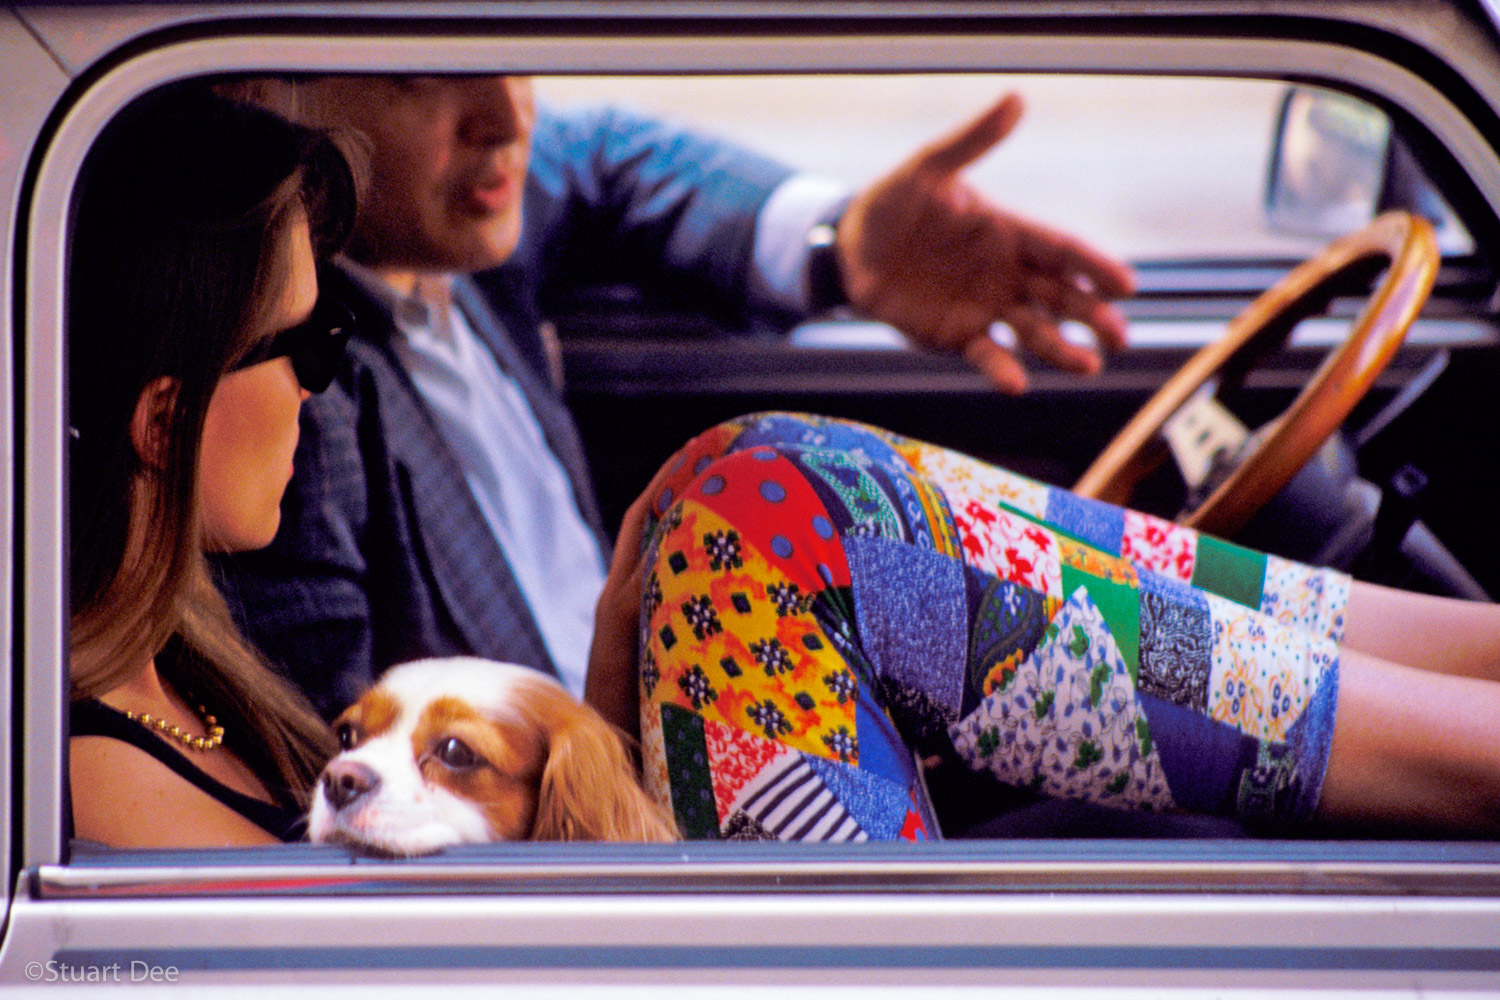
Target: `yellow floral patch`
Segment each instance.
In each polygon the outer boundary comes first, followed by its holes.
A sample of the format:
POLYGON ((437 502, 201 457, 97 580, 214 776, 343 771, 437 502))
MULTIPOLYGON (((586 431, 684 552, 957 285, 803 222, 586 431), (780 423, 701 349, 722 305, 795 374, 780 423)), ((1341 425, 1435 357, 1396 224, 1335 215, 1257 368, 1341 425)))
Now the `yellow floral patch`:
POLYGON ((662 537, 656 562, 647 583, 647 603, 651 611, 642 671, 643 703, 669 703, 817 756, 840 759, 833 747, 848 746, 838 733, 855 734, 856 680, 809 610, 809 595, 775 569, 759 551, 746 544, 727 521, 695 501, 683 501, 680 521, 662 537))
POLYGON ((1093 547, 1067 537, 1059 533, 1057 539, 1062 564, 1090 575, 1114 583, 1124 584, 1134 587, 1139 587, 1138 576, 1132 564, 1125 559, 1107 554, 1093 547))

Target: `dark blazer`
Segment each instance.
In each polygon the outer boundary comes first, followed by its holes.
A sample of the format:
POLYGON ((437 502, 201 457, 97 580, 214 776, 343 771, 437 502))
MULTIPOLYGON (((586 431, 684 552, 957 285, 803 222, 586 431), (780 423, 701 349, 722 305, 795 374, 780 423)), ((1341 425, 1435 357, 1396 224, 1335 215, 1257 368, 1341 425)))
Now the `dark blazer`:
MULTIPOLYGON (((357 333, 333 387, 305 403, 294 478, 283 501, 281 530, 269 549, 218 559, 220 584, 250 638, 330 717, 348 704, 387 666, 423 656, 473 654, 556 671, 502 550, 488 530, 458 467, 389 341, 395 329, 390 315, 343 273, 324 279, 356 311, 357 333)), ((523 238, 511 260, 497 270, 455 284, 455 301, 501 365, 523 388, 551 449, 570 475, 581 512, 600 531, 593 490, 576 429, 558 390, 550 381, 540 325, 542 303, 578 281, 623 281, 708 306, 725 318, 750 316, 747 281, 756 213, 787 169, 733 147, 616 111, 560 116, 541 113, 525 194, 523 238)))

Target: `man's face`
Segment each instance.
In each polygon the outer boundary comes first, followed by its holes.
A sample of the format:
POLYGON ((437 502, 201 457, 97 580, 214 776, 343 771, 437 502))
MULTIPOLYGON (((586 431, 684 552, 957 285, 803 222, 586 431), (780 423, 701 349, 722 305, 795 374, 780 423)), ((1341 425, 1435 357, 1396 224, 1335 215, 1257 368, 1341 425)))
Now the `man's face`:
POLYGON ((522 194, 535 118, 531 80, 520 77, 424 76, 321 77, 301 87, 299 116, 310 124, 358 129, 372 142, 371 185, 361 207, 348 255, 369 267, 406 271, 472 271, 500 264, 513 252, 520 235, 522 194))

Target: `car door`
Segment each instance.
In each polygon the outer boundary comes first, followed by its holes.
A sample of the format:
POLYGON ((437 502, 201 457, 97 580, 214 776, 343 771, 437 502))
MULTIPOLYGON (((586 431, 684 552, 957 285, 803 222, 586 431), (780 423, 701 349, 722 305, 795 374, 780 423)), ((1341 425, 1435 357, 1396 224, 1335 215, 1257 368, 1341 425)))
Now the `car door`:
MULTIPOLYGON (((0 443, 9 464, 5 608, 0 700, 15 697, 3 764, 7 890, 15 892, 0 959, 6 986, 132 981, 306 993, 311 987, 399 991, 426 984, 481 990, 628 992, 663 982, 683 992, 995 988, 1113 992, 1141 986, 1200 992, 1324 988, 1397 992, 1494 988, 1500 961, 1500 855, 1492 841, 1345 839, 1152 838, 1127 825, 1102 838, 1094 816, 1076 816, 1070 833, 1024 827, 1007 839, 827 850, 793 844, 495 844, 407 862, 352 857, 341 848, 296 845, 253 851, 120 851, 68 840, 65 788, 66 628, 62 515, 67 500, 62 345, 68 203, 79 162, 104 123, 136 96, 165 81, 230 72, 536 72, 560 77, 670 75, 694 103, 693 75, 712 74, 747 92, 750 77, 846 75, 855 94, 909 73, 934 96, 951 96, 961 76, 981 95, 1021 74, 1133 77, 1160 73, 1262 90, 1248 174, 1266 169, 1283 85, 1306 78, 1374 103, 1408 134, 1471 242, 1454 245, 1419 342, 1399 358, 1371 404, 1389 401, 1441 350, 1479 372, 1495 358, 1494 274, 1500 159, 1493 144, 1500 72, 1492 27, 1436 0, 1388 13, 1379 5, 1330 3, 1311 19, 1298 3, 1225 3, 1204 14, 1155 4, 1081 1, 1048 5, 776 5, 584 4, 86 8, 25 6, 0 17, 7 267, 0 274, 0 328, 8 333, 0 443)), ((683 435, 733 413, 770 407, 830 410, 957 446, 1057 483, 1070 483, 1126 418, 1189 354, 1319 240, 1256 246, 1228 255, 1202 197, 1145 227, 1167 233, 1192 223, 1209 232, 1205 254, 1133 248, 1144 294, 1130 309, 1138 329, 1163 335, 1118 358, 1092 383, 1039 370, 1027 397, 1000 397, 958 361, 910 352, 886 333, 842 322, 790 335, 714 329, 652 301, 618 303, 612 286, 554 308, 567 381, 607 504, 616 514, 683 435)), ((1315 329, 1252 380, 1246 419, 1273 414, 1308 375, 1329 338, 1315 329)), ((957 103, 926 111, 882 156, 967 112, 957 103)), ((1074 188, 1093 190, 1116 163, 1083 162, 1074 188)), ((1074 197, 1082 217, 1056 221, 1091 230, 1100 211, 1074 197)), ((1166 121, 1193 91, 1168 90, 1166 121)))

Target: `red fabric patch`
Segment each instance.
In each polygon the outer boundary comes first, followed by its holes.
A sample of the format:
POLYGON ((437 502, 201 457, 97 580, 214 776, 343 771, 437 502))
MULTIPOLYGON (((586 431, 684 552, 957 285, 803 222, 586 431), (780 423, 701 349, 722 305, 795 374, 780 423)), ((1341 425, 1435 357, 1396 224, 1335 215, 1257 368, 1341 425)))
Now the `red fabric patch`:
POLYGON ((734 801, 741 789, 778 757, 792 752, 788 747, 711 719, 705 719, 705 736, 716 806, 721 824, 732 814, 734 801))
POLYGON ((1132 563, 1185 582, 1191 582, 1195 566, 1197 539, 1196 532, 1154 516, 1127 510, 1124 516, 1124 527, 1121 556, 1132 563))
POLYGON ((901 839, 909 841, 924 841, 930 839, 924 823, 920 815, 915 810, 909 810, 899 835, 901 839))
POLYGON ((744 429, 740 426, 720 424, 700 434, 689 441, 662 466, 666 473, 652 502, 652 509, 658 516, 685 494, 698 474, 699 466, 721 456, 744 429))
POLYGON ((758 456, 775 453, 763 447, 728 455, 713 464, 690 488, 690 496, 733 525, 747 545, 754 547, 790 581, 798 584, 807 595, 829 588, 850 586, 850 574, 840 539, 834 530, 828 512, 798 467, 780 455, 768 459, 758 456), (827 526, 828 539, 821 536, 813 525, 816 517, 827 526), (825 579, 819 567, 827 568, 829 579, 825 579))

